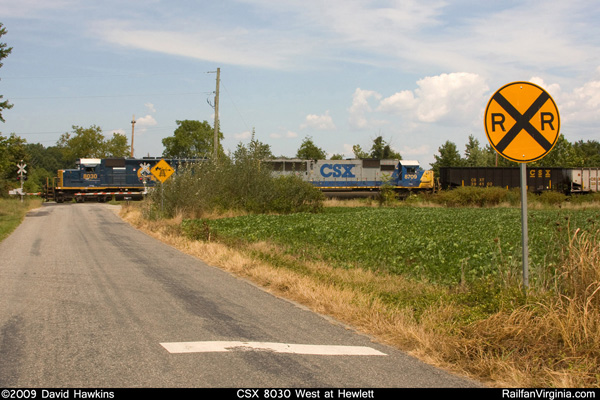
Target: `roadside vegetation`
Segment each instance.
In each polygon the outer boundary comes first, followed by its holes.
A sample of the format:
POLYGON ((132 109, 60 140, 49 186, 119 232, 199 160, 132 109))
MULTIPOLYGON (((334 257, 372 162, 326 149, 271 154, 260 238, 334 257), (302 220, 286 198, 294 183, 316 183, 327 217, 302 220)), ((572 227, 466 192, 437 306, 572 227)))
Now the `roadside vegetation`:
POLYGON ((218 161, 210 160, 186 166, 150 194, 150 199, 145 210, 145 216, 150 219, 172 218, 180 214, 193 217, 212 215, 251 213, 278 213, 317 212, 322 208, 324 198, 323 194, 309 183, 295 176, 272 177, 270 169, 261 164, 262 155, 256 141, 252 141, 248 146, 239 145, 232 157, 221 157, 218 161))
POLYGON ((0 241, 7 237, 22 221, 27 211, 41 206, 42 200, 38 198, 27 198, 22 202, 17 198, 7 198, 9 199, 0 198, 0 241))
POLYGON ((240 177, 240 166, 233 163, 190 172, 185 183, 178 179, 146 201, 123 208, 122 217, 151 234, 210 263, 251 280, 278 295, 286 297, 335 318, 433 364, 480 380, 490 386, 515 387, 600 387, 600 229, 600 195, 569 197, 554 193, 529 195, 530 285, 527 291, 522 287, 519 192, 493 188, 464 188, 435 194, 410 196, 401 202, 390 198, 325 201, 299 181, 281 182, 281 192, 257 162, 240 177), (238 177, 237 184, 216 189, 229 172, 238 177), (204 186, 194 186, 193 179, 205 180, 204 186))

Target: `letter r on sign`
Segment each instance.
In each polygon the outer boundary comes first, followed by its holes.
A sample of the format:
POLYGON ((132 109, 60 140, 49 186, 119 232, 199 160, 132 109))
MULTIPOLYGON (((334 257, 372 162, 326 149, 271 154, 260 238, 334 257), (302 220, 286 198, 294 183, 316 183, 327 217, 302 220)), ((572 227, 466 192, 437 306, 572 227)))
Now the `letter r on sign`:
POLYGON ((542 112, 541 115, 541 128, 542 132, 545 128, 543 127, 547 124, 549 125, 551 130, 555 129, 552 123, 554 120, 554 116, 552 113, 548 112, 542 112))
POLYGON ((505 115, 501 113, 493 113, 491 114, 492 122, 492 131, 496 131, 495 126, 499 125, 503 132, 505 132, 504 124, 505 120, 505 115))

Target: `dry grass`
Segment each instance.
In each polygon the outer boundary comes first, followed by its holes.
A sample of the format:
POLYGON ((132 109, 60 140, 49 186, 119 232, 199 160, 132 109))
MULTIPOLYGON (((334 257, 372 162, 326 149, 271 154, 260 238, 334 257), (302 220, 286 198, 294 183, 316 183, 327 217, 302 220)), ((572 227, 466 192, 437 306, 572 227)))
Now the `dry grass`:
POLYGON ((288 258, 275 247, 267 243, 255 244, 243 251, 231 249, 222 244, 191 241, 179 235, 181 218, 157 222, 145 220, 138 209, 124 207, 121 213, 122 218, 150 235, 211 264, 248 279, 276 295, 290 299, 322 314, 330 316, 385 343, 395 346, 429 363, 498 387, 600 387, 599 361, 600 357, 600 237, 579 234, 574 237, 565 262, 557 275, 555 287, 531 297, 536 300, 516 309, 506 309, 477 322, 465 323, 461 317, 465 312, 453 301, 450 289, 412 282, 399 276, 386 275, 360 269, 335 269, 320 263, 302 263, 302 272, 284 268, 277 268, 251 254, 275 254, 280 259, 288 258), (382 301, 376 294, 391 291, 407 293, 416 298, 437 296, 441 299, 417 314, 409 307, 396 307, 382 301))
POLYGON ((504 311, 463 329, 463 341, 468 345, 463 348, 459 358, 472 360, 477 363, 471 367, 479 374, 485 373, 497 384, 504 386, 537 387, 600 387, 600 252, 598 235, 583 234, 576 232, 565 260, 559 267, 554 288, 546 293, 544 300, 511 310, 504 311))

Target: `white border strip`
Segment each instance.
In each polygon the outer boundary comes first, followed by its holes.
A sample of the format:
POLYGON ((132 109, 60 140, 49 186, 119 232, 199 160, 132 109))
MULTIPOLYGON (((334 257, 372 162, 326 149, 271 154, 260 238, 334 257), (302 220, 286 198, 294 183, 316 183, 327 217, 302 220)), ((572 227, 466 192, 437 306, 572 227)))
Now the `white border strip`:
POLYGON ((369 347, 359 346, 347 346, 315 345, 257 342, 227 341, 205 341, 203 342, 182 342, 160 343, 165 349, 171 353, 224 352, 257 351, 264 351, 278 353, 307 354, 305 355, 334 355, 341 356, 345 355, 354 356, 385 356, 386 354, 369 347))

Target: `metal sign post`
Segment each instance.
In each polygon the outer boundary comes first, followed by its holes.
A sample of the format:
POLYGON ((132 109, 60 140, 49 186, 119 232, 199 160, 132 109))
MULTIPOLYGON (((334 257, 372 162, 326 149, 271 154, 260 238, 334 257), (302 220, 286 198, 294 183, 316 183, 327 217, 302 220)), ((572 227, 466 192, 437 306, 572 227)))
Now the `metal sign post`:
POLYGON ((524 289, 528 289, 529 285, 528 258, 529 260, 528 241, 528 236, 527 199, 527 185, 526 164, 521 162, 520 167, 520 182, 521 186, 520 190, 521 206, 522 235, 522 258, 523 280, 524 289))
POLYGON ((527 180, 526 167, 527 163, 541 159, 554 147, 558 140, 560 127, 560 119, 557 106, 552 98, 544 89, 530 82, 514 82, 504 86, 494 93, 487 105, 484 118, 485 131, 490 144, 497 152, 508 160, 520 163, 521 207, 522 239, 523 286, 525 291, 529 288, 527 201, 527 180))

